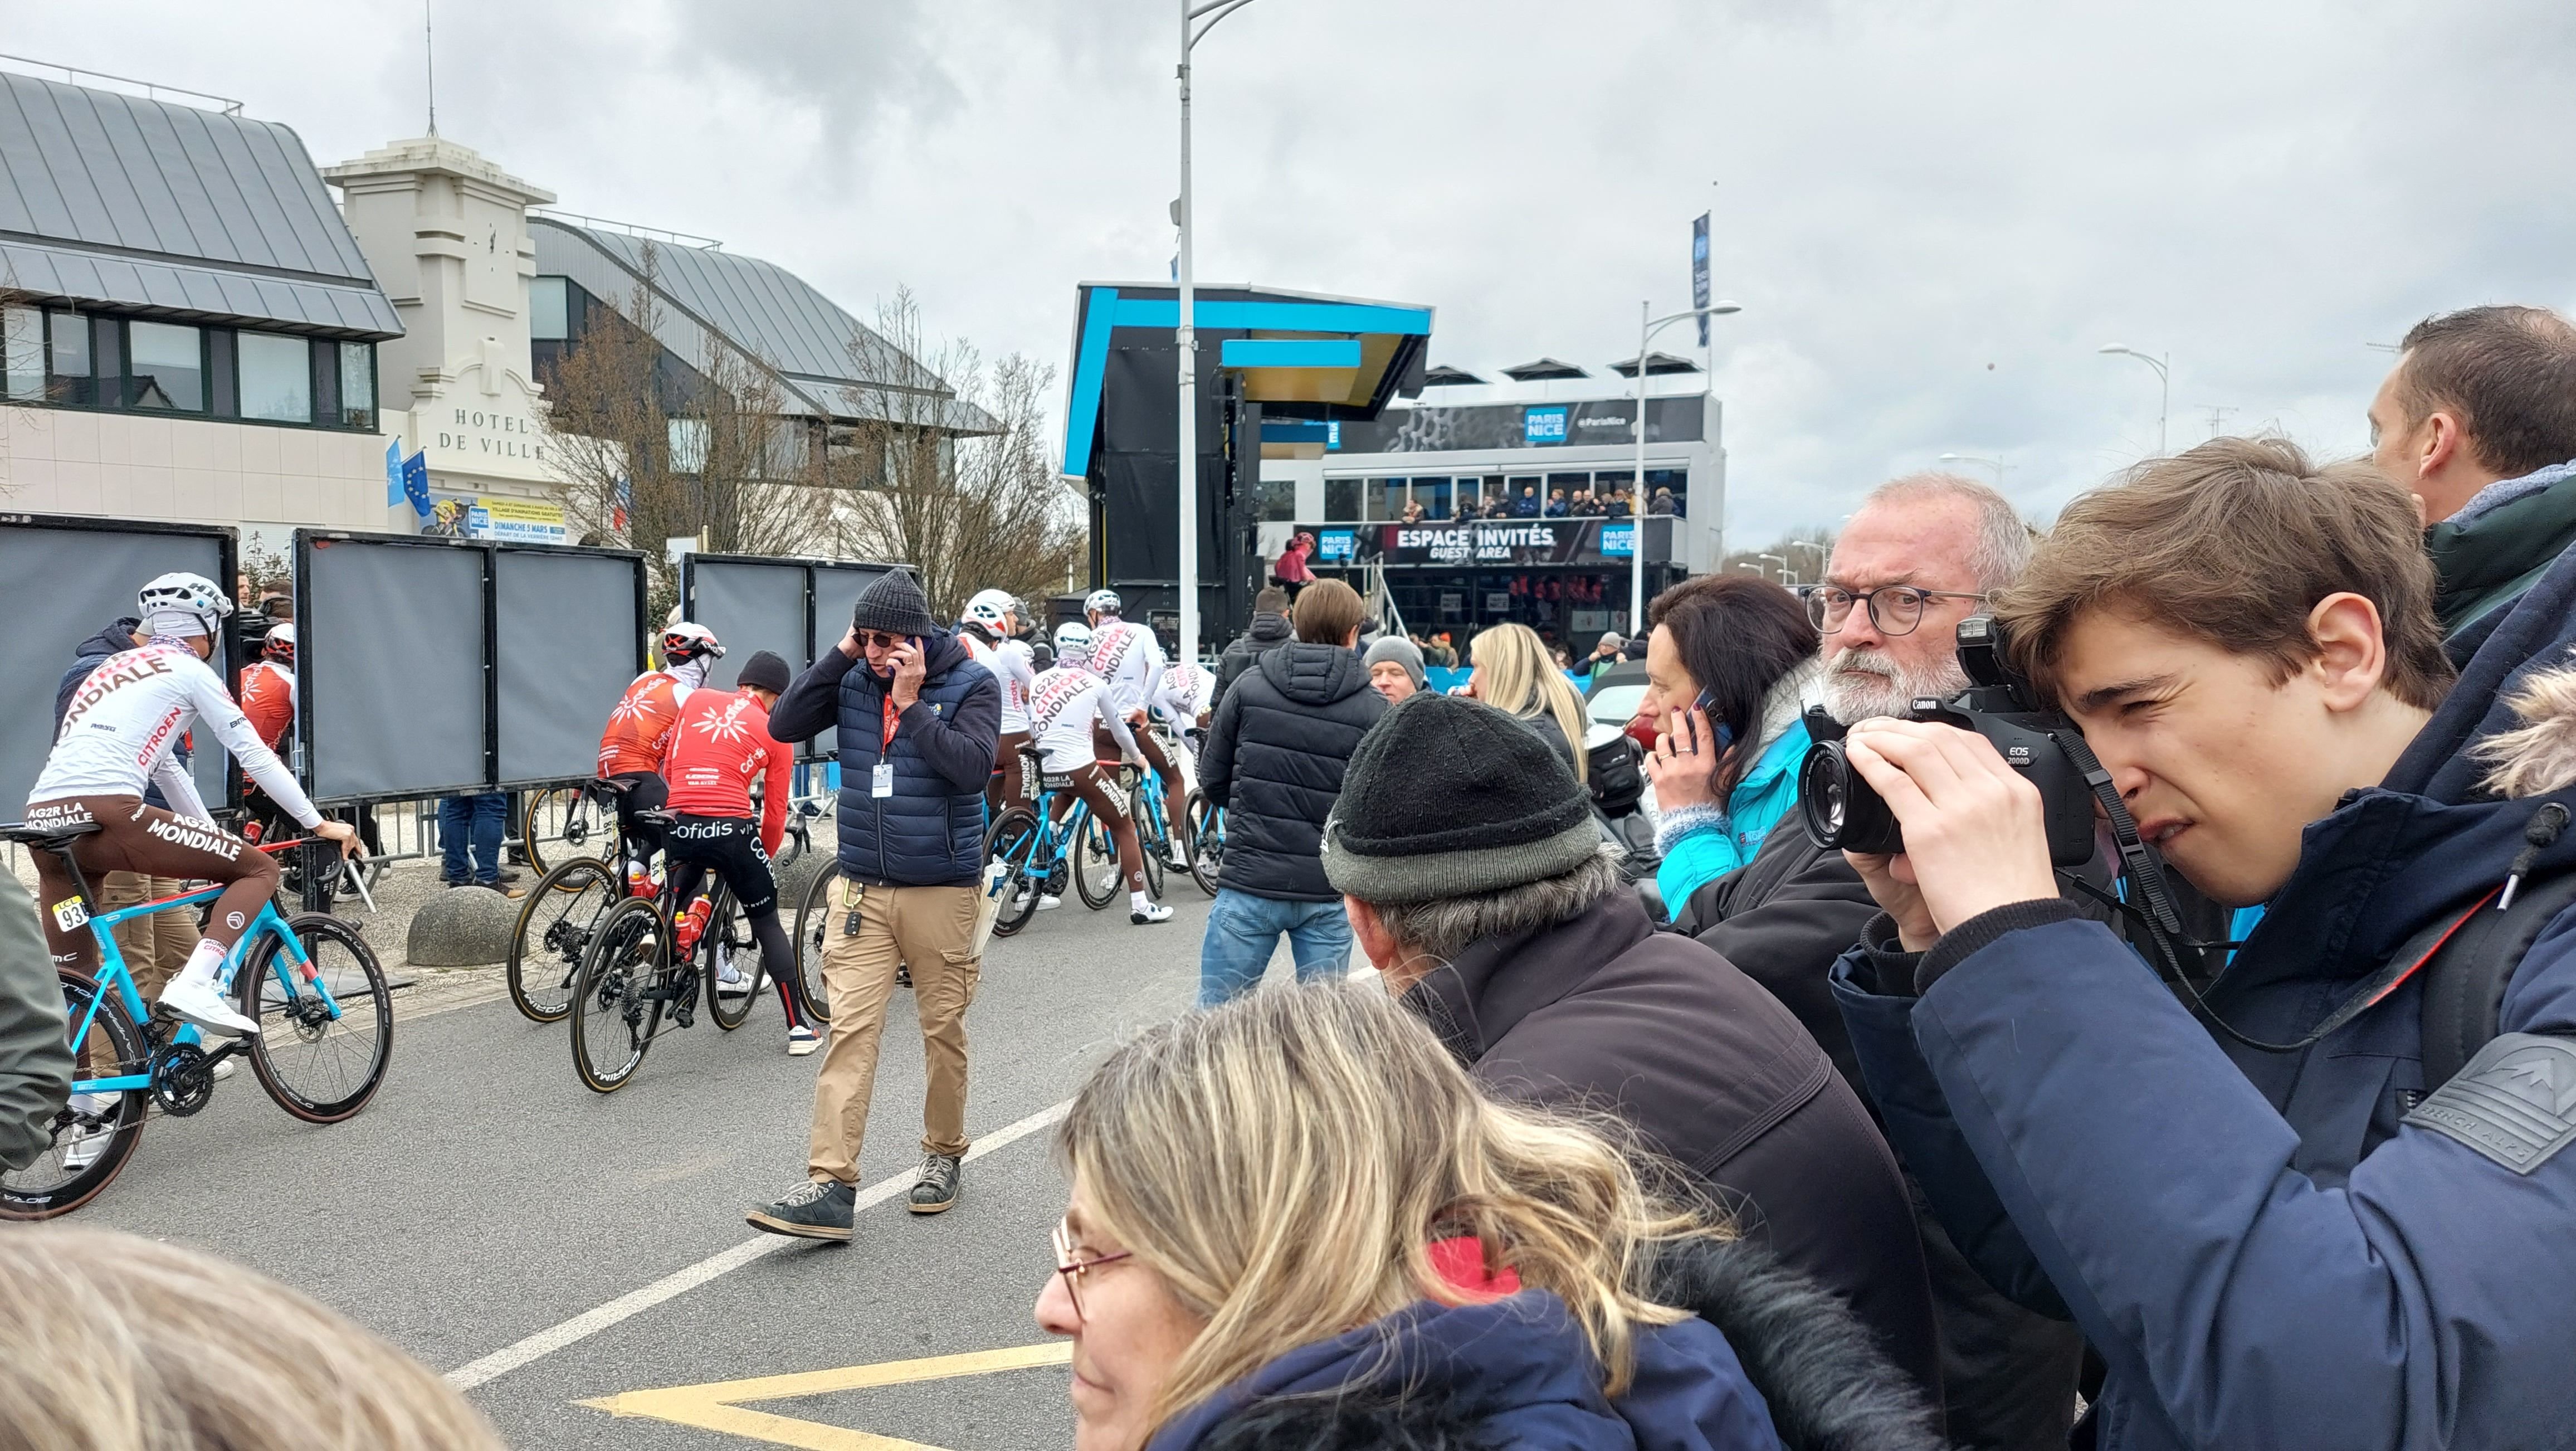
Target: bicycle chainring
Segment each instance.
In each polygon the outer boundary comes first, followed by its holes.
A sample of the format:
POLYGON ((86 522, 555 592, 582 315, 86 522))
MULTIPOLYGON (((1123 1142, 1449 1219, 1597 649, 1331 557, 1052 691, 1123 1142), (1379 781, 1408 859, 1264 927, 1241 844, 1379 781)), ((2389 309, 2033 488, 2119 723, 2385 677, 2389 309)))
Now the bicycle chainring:
POLYGON ((211 1099, 213 1088, 212 1065, 208 1055, 195 1044, 174 1044, 163 1048, 153 1059, 151 1069, 151 1092, 165 1113, 173 1117, 191 1116, 204 1108, 211 1099))

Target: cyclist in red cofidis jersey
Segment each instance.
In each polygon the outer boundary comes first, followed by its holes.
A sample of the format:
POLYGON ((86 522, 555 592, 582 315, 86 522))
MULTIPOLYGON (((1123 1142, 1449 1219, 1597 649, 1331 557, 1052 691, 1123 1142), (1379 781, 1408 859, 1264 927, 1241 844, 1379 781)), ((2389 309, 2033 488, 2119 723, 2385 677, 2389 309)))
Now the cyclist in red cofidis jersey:
POLYGON ((631 682, 610 714, 601 738, 597 775, 625 787, 615 795, 626 860, 621 864, 629 892, 649 895, 651 859, 663 844, 658 829, 637 815, 667 805, 667 789, 660 768, 668 736, 683 704, 705 681, 714 661, 724 656, 724 647, 711 630, 684 620, 670 625, 659 639, 663 668, 646 672, 631 682))

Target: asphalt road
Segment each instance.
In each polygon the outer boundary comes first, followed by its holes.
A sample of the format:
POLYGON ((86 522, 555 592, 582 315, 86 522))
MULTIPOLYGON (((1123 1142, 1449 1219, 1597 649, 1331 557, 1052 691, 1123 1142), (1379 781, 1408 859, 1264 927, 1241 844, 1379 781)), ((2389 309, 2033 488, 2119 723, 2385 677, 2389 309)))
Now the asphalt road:
POLYGON ((588 1093, 573 1076, 564 1027, 529 1024, 504 1000, 408 1016, 399 993, 393 1065, 378 1099, 350 1123, 318 1128, 291 1120, 242 1072, 194 1119, 153 1121, 129 1169, 78 1219, 201 1246, 273 1274, 368 1326, 464 1387, 514 1447, 595 1447, 1034 1448, 1070 1443, 1061 1355, 1030 1319, 1065 1190, 1051 1156, 1053 1118, 1085 1073, 1128 1033, 1184 1009, 1192 997, 1207 899, 1184 878, 1172 884, 1173 922, 1148 928, 1068 902, 990 949, 969 1023, 973 1069, 967 1122, 980 1143, 952 1212, 916 1218, 900 1202, 919 1157, 922 1051, 905 992, 891 1009, 862 1163, 862 1209, 849 1247, 788 1241, 750 1231, 742 1212, 801 1183, 815 1058, 789 1059, 774 996, 733 1035, 707 1021, 658 1041, 631 1085, 610 1097, 588 1093), (804 1378, 743 1388, 710 1384, 792 1375, 804 1378))

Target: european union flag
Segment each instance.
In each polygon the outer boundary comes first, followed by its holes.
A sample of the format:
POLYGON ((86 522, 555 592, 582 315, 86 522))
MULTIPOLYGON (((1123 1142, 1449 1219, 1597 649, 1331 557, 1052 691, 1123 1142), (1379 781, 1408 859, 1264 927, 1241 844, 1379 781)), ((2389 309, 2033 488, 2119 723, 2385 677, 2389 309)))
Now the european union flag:
POLYGON ((402 487, 417 516, 424 519, 430 516, 432 508, 429 492, 429 482, 424 448, 402 462, 402 487))
POLYGON ((387 507, 393 507, 404 499, 404 473, 400 448, 400 439, 398 435, 389 442, 385 460, 388 485, 387 507))

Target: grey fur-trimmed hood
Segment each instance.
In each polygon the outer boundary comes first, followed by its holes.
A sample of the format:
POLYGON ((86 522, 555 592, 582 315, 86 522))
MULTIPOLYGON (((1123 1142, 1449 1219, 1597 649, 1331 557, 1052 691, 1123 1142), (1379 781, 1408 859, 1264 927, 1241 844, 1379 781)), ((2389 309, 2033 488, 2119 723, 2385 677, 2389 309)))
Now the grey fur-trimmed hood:
POLYGON ((2531 673, 2500 699, 2521 725, 2484 738, 2471 749, 2476 761, 2490 768, 2482 783, 2488 791, 2509 799, 2542 795, 2576 786, 2576 663, 2531 673))

